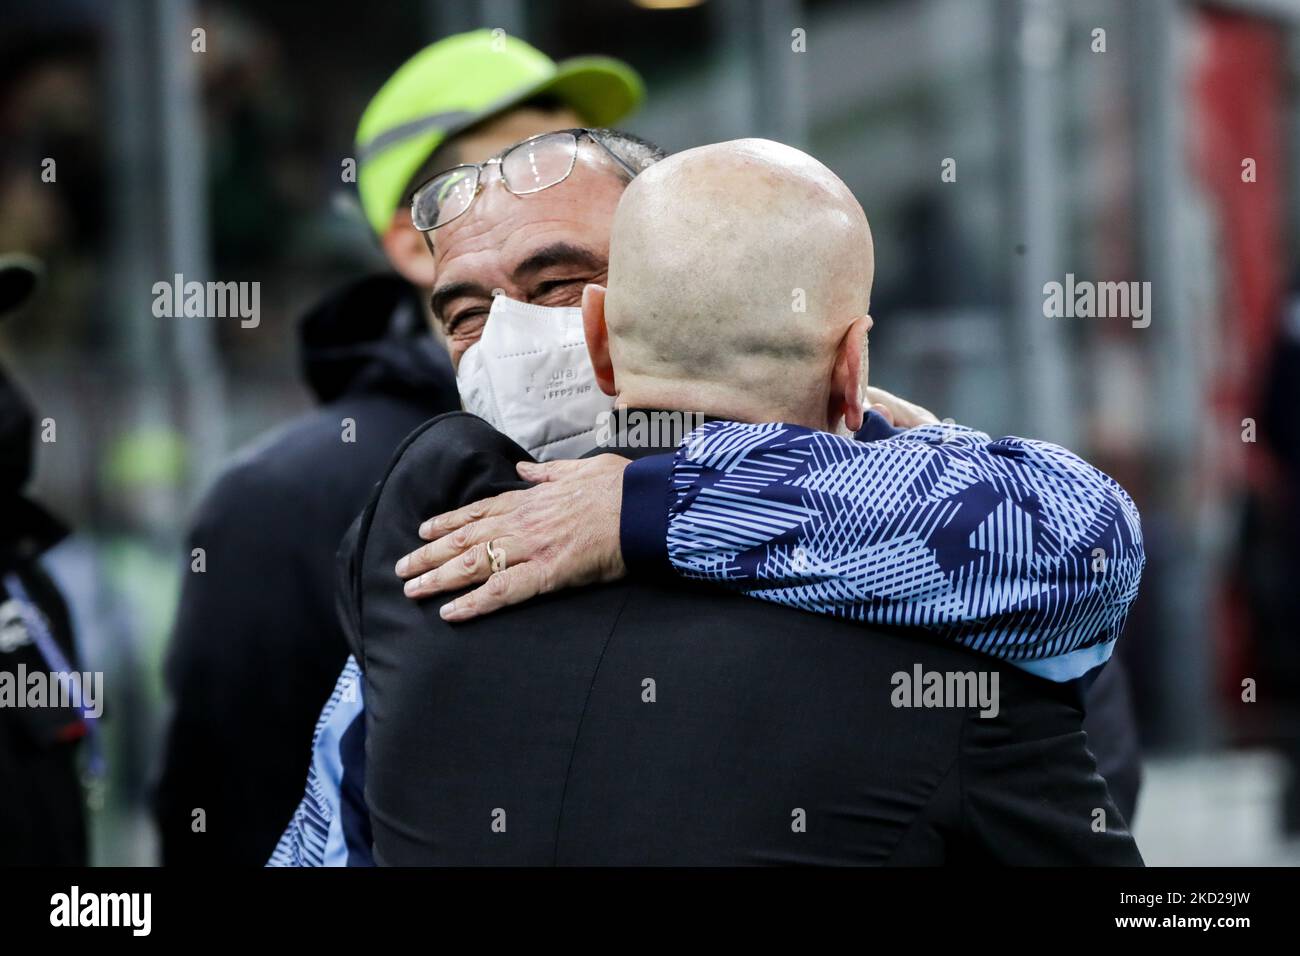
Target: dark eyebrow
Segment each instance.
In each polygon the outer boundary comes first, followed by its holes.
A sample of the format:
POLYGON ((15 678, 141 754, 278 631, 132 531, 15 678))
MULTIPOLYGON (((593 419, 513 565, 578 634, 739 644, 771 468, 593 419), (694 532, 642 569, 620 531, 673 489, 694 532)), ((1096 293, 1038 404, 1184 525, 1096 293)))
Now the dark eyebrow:
POLYGON ((538 250, 520 263, 513 271, 511 278, 516 284, 520 284, 537 273, 554 266, 576 265, 585 267, 594 271, 601 271, 607 267, 607 261, 589 249, 572 243, 564 242, 556 242, 538 250))
POLYGON ((452 283, 436 288, 431 297, 430 303, 433 314, 439 321, 443 321, 443 310, 451 302, 460 297, 469 296, 490 297, 491 292, 482 285, 471 281, 461 281, 452 283))

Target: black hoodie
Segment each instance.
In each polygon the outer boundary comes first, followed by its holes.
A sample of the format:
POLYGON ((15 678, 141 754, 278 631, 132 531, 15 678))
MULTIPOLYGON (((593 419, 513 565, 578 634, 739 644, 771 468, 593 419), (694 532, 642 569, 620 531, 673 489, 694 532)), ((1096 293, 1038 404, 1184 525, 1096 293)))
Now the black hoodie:
POLYGON ((0 572, 33 559, 61 540, 67 533, 66 527, 45 509, 21 493, 31 478, 35 433, 34 418, 29 402, 0 367, 0 572))
MULTIPOLYGON (((87 846, 75 744, 86 731, 79 713, 66 707, 17 708, 0 706, 0 861, 0 865, 85 865, 87 846)), ((37 503, 22 495, 31 473, 35 420, 29 403, 0 368, 0 670, 17 682, 21 673, 48 672, 54 663, 44 657, 29 629, 22 603, 30 600, 52 638, 64 658, 78 668, 70 620, 61 594, 38 564, 38 557, 66 535, 66 527, 37 503)))
POLYGON ((303 374, 322 404, 241 452, 202 502, 190 536, 185 576, 165 675, 175 708, 167 738, 156 806, 164 864, 264 864, 302 795, 314 724, 348 654, 334 611, 334 555, 342 537, 403 438, 428 418, 459 407, 454 376, 445 353, 426 329, 416 290, 395 276, 377 276, 351 284, 308 314, 300 324, 303 374))

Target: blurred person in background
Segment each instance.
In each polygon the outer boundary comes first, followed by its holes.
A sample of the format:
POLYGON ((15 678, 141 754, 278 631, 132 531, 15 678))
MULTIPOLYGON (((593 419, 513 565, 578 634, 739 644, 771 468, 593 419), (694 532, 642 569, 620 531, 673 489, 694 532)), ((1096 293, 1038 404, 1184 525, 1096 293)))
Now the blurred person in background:
MULTIPOLYGON (((28 694, 26 675, 80 672, 70 618, 62 595, 40 564, 40 557, 68 534, 64 524, 22 493, 31 476, 36 435, 34 414, 26 399, 0 368, 0 679, 6 686, 0 686, 0 865, 86 865, 88 857, 83 791, 78 764, 78 744, 90 730, 79 706, 54 706, 51 700, 36 706, 15 696, 28 694)), ((35 261, 23 256, 0 256, 0 318, 20 307, 34 292, 41 272, 35 261)))
POLYGON ((1288 766, 1282 797, 1281 823, 1288 836, 1300 835, 1300 624, 1300 592, 1294 584, 1300 577, 1300 420, 1296 419, 1300 404, 1300 281, 1293 280, 1279 323, 1278 334, 1263 390, 1262 435, 1278 466, 1278 486, 1271 500, 1250 499, 1238 568, 1251 593, 1251 605, 1255 610, 1255 631, 1260 662, 1275 688, 1270 696, 1275 702, 1276 737, 1288 766))
POLYGON ((452 369, 430 329, 428 298, 435 272, 424 237, 411 225, 410 195, 432 170, 484 159, 521 138, 574 125, 611 123, 634 109, 644 93, 637 74, 619 61, 594 56, 556 63, 521 40, 484 30, 447 38, 420 51, 393 74, 366 107, 357 129, 357 178, 361 206, 395 273, 367 277, 329 296, 299 323, 303 373, 321 405, 241 453, 201 504, 189 538, 191 570, 183 585, 166 675, 174 706, 156 800, 163 864, 263 864, 302 794, 313 725, 348 655, 334 602, 334 552, 401 438, 430 417, 460 407, 452 369))

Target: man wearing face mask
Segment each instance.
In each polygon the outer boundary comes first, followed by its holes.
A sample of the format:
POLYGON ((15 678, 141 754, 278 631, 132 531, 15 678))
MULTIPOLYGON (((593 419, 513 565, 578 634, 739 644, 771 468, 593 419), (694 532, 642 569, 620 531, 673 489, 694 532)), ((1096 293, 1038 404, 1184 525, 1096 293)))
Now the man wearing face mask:
MULTIPOLYGON (((603 274, 609 232, 583 203, 587 198, 597 211, 611 212, 626 173, 597 142, 583 144, 574 167, 561 158, 558 168, 573 175, 539 191, 537 177, 511 176, 512 155, 467 179, 467 171, 435 180, 439 202, 422 221, 437 228, 433 246, 441 277, 434 296, 434 308, 447 328, 454 359, 460 366, 459 384, 468 405, 543 458, 579 433, 593 445, 591 410, 609 409, 608 400, 592 399, 590 366, 572 359, 577 336, 572 312, 551 314, 491 295, 495 289, 536 302, 573 303, 584 281, 603 274), (562 428, 549 425, 565 402, 592 403, 562 428), (511 336, 490 334, 498 316, 507 320, 498 326, 527 337, 527 347, 510 348, 511 336), (473 347, 490 311, 492 316, 480 348, 473 347), (584 158, 597 176, 583 173, 584 158), (580 178, 579 188, 565 188, 580 178)), ((341 680, 320 724, 312 782, 307 796, 277 853, 276 863, 357 862, 358 851, 345 848, 349 835, 368 843, 368 824, 361 787, 364 771, 360 742, 360 673, 354 662, 341 680), (360 827, 349 826, 347 811, 339 817, 337 795, 321 804, 320 794, 341 788, 360 827), (351 747, 341 746, 349 736, 358 742, 351 747)), ((475 575, 481 560, 495 566, 502 558, 480 544, 465 565, 475 575)), ((585 522, 600 528, 609 524, 608 505, 595 495, 600 511, 587 515, 585 522)), ((925 413, 885 395, 894 410, 923 420, 925 413)), ((892 432, 879 416, 873 416, 867 430, 892 432)), ((799 572, 786 567, 785 576, 826 575, 816 567, 799 572)), ((533 144, 531 167, 547 157, 533 144)), ((760 581, 771 569, 745 568, 760 581)), ((612 523, 618 528, 618 498, 613 501, 612 523)), ((1080 613, 1079 604, 1063 610, 1066 617, 1080 613)), ((610 567, 610 577, 622 572, 610 567)))
POLYGON ((604 57, 584 57, 557 63, 519 39, 482 30, 446 38, 418 52, 391 75, 363 112, 356 135, 357 185, 363 214, 394 271, 353 281, 312 310, 300 324, 303 373, 320 407, 293 420, 237 457, 200 506, 187 549, 203 548, 207 569, 185 575, 167 667, 167 683, 175 707, 168 733, 156 808, 164 864, 264 864, 299 798, 311 729, 348 653, 333 610, 332 565, 338 542, 402 437, 429 417, 459 406, 451 365, 429 326, 428 297, 435 273, 423 236, 411 224, 410 195, 432 172, 463 162, 477 162, 526 137, 584 122, 611 123, 635 108, 642 95, 641 81, 627 65, 604 57), (194 826, 201 807, 206 826, 194 826))
MULTIPOLYGON (((77 760, 78 742, 88 733, 88 721, 75 708, 21 705, 14 695, 28 692, 19 675, 79 672, 69 613, 57 587, 40 566, 39 558, 68 533, 62 523, 22 492, 31 475, 35 438, 35 419, 26 399, 0 368, 0 683, 0 823, 0 865, 87 865, 87 845, 82 789, 77 760)), ((17 309, 36 289, 41 268, 27 256, 0 256, 0 318, 17 309)))
MULTIPOLYGON (((447 345, 464 408, 504 427, 542 459, 577 455, 591 446, 598 413, 609 410, 612 402, 596 388, 584 345, 579 304, 583 286, 604 278, 609 223, 624 186, 637 172, 664 156, 661 150, 632 135, 614 130, 573 129, 529 138, 480 166, 454 166, 420 187, 411 208, 415 226, 436 236, 431 244, 436 281, 430 304, 447 345), (454 244, 442 241, 454 232, 434 229, 455 205, 489 209, 503 202, 512 210, 488 228, 460 231, 454 244), (577 188, 551 188, 572 178, 577 188)), ((369 861, 368 817, 363 798, 364 734, 360 672, 355 661, 349 661, 322 713, 314 735, 307 793, 271 857, 272 865, 366 865, 369 861)))

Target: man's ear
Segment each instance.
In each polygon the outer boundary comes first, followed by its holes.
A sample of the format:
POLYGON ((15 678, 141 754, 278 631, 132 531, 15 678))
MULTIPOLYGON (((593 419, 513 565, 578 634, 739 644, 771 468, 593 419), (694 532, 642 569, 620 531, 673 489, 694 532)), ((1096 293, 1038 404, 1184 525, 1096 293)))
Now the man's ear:
POLYGON ((874 323, 870 315, 864 315, 855 320, 847 329, 837 349, 832 372, 827 413, 827 427, 833 431, 842 419, 849 430, 855 432, 862 427, 864 416, 863 397, 866 385, 866 368, 867 334, 874 323))
POLYGON ((401 208, 395 212, 388 227, 381 237, 381 244, 390 263, 406 280, 426 292, 432 289, 435 279, 435 263, 424 235, 413 227, 409 209, 401 208))
POLYGON ((596 284, 588 284, 583 288, 582 301, 582 313, 585 339, 597 382, 602 391, 612 397, 617 394, 614 373, 610 358, 605 313, 606 287, 596 284))

